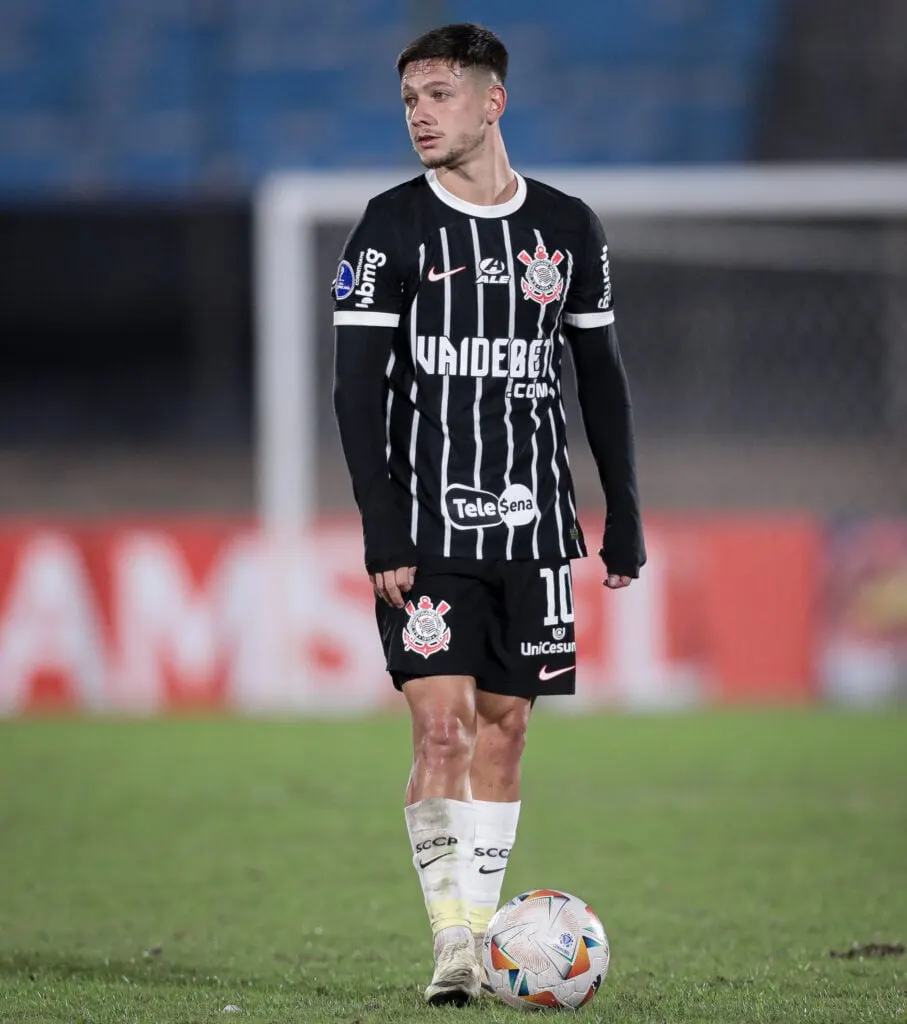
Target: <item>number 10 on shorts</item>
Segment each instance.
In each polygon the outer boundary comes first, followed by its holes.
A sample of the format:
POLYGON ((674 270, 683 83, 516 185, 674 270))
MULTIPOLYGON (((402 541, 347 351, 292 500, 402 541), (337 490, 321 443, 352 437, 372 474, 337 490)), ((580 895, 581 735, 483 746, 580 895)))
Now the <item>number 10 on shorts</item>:
POLYGON ((574 609, 570 563, 565 563, 556 570, 549 567, 543 567, 539 569, 539 576, 545 581, 547 604, 547 612, 543 622, 544 626, 556 626, 560 624, 569 624, 574 622, 574 609))

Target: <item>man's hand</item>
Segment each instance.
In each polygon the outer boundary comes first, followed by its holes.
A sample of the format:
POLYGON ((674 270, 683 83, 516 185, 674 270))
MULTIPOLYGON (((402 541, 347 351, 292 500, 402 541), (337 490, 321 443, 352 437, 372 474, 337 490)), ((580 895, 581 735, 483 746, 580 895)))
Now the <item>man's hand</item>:
POLYGON ((602 580, 604 586, 609 589, 616 590, 625 588, 629 586, 635 577, 616 573, 610 572, 606 561, 604 547, 598 550, 598 554, 604 564, 607 573, 606 578, 602 580))
POLYGON ((402 608, 404 604, 404 595, 410 591, 414 583, 416 567, 411 566, 369 575, 369 579, 373 586, 376 596, 393 607, 402 608))
POLYGON ((614 574, 609 574, 603 581, 604 586, 610 589, 615 590, 624 588, 630 585, 632 581, 632 577, 628 576, 621 576, 614 574))

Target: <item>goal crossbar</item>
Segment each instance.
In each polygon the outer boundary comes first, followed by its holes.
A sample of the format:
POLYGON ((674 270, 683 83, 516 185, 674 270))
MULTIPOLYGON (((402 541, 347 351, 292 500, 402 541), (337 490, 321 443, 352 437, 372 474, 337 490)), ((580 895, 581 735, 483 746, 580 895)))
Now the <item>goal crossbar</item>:
MULTIPOLYGON (((313 227, 318 222, 356 220, 372 197, 407 179, 406 171, 373 172, 280 172, 265 179, 257 192, 254 214, 256 389, 256 459, 258 515, 263 528, 272 534, 294 533, 312 520, 316 507, 315 489, 317 446, 314 312, 319 288, 326 291, 334 267, 318 264, 313 227)), ((524 172, 580 199, 605 216, 799 218, 883 218, 907 215, 907 164, 863 165, 841 165, 615 170, 557 168, 524 172)))

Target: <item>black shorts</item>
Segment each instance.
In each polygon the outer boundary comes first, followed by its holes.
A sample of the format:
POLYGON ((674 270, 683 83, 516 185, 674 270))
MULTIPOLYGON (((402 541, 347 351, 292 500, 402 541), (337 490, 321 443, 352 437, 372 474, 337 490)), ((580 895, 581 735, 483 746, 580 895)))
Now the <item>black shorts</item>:
POLYGON ((376 613, 388 670, 399 690, 408 679, 440 675, 467 675, 475 678, 479 689, 492 693, 529 698, 574 693, 576 653, 571 569, 569 560, 518 561, 422 558, 404 609, 396 609, 377 599, 376 613))

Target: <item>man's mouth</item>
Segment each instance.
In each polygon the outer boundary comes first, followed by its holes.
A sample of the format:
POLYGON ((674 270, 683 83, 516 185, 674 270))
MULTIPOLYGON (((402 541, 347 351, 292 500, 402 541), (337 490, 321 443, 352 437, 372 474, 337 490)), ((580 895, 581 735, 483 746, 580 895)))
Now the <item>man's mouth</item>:
POLYGON ((441 136, 428 134, 418 134, 415 139, 417 146, 424 148, 429 147, 440 140, 441 136))

